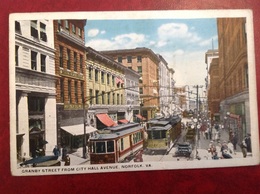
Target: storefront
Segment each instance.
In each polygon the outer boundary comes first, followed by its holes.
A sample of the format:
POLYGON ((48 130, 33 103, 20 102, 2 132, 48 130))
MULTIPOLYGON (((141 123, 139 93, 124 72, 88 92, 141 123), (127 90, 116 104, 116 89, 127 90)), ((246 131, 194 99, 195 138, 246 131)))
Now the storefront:
MULTIPOLYGON (((79 148, 83 146, 84 130, 84 125, 82 124, 78 124, 80 125, 65 126, 61 127, 61 145, 62 147, 66 147, 69 151, 77 150, 79 148)), ((86 139, 88 140, 89 138, 94 136, 97 130, 97 129, 91 126, 86 126, 85 129, 86 139)))

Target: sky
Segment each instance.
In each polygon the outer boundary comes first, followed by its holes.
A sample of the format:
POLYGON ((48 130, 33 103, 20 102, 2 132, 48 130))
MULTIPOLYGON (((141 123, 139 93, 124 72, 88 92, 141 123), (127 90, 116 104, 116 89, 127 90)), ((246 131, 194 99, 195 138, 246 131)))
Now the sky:
POLYGON ((205 60, 205 53, 210 49, 218 49, 218 42, 216 20, 215 18, 203 19, 147 19, 143 20, 141 19, 133 20, 129 19, 125 20, 87 20, 87 23, 85 27, 85 38, 86 46, 89 46, 98 51, 124 49, 133 49, 137 47, 145 47, 151 49, 154 53, 159 54, 167 61, 169 67, 175 70, 174 78, 176 82, 176 86, 191 85, 205 85, 205 78, 207 74, 205 60))

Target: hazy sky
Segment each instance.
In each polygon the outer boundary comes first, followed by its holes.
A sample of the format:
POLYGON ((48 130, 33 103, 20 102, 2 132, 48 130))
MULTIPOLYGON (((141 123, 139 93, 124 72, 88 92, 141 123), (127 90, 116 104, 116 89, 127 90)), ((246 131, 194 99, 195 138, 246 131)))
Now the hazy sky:
POLYGON ((177 86, 184 85, 194 85, 196 84, 205 85, 206 70, 205 57, 205 52, 212 48, 217 49, 218 45, 216 19, 212 18, 208 19, 171 19, 121 20, 88 20, 85 29, 86 46, 89 46, 98 51, 104 50, 127 49, 132 49, 138 47, 144 47, 149 48, 157 54, 161 54, 168 63, 168 66, 175 70, 175 80, 177 86))

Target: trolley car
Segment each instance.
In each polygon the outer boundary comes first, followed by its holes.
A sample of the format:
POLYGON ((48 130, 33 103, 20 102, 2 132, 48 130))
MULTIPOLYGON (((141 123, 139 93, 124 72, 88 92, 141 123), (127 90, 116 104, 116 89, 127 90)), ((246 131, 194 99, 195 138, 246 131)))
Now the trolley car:
POLYGON ((170 116, 169 118, 165 118, 161 117, 154 118, 148 121, 147 125, 148 125, 147 133, 148 133, 147 145, 147 149, 150 150, 164 150, 166 151, 170 149, 171 145, 173 145, 181 134, 181 118, 178 116, 170 116))
POLYGON ((144 128, 137 123, 128 123, 106 128, 104 130, 100 130, 95 136, 90 138, 89 142, 90 158, 90 164, 116 163, 126 161, 127 158, 131 158, 133 156, 139 151, 143 149, 143 132, 144 128))

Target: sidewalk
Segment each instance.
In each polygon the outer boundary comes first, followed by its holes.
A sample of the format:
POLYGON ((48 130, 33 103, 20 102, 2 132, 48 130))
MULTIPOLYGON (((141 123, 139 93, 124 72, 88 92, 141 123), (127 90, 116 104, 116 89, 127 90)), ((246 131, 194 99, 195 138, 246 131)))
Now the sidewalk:
MULTIPOLYGON (((200 138, 198 142, 198 150, 201 156, 206 157, 206 156, 208 152, 207 150, 209 146, 211 140, 204 137, 203 136, 201 132, 200 137, 200 138)), ((229 140, 229 132, 224 129, 220 129, 220 139, 218 140, 221 144, 224 141, 228 142, 229 140)), ((232 152, 232 157, 235 158, 243 158, 243 155, 240 147, 237 143, 236 147, 236 151, 235 149, 233 154, 232 152)), ((217 141, 213 141, 216 146, 218 142, 217 141)), ((248 155, 250 158, 250 153, 248 155)))
MULTIPOLYGON (((87 153, 87 157, 86 159, 82 157, 83 153, 82 148, 78 148, 76 152, 70 153, 68 154, 70 158, 70 166, 85 164, 89 164, 90 163, 90 159, 87 153)), ((61 157, 59 157, 59 159, 61 162, 61 166, 64 166, 64 161, 61 160, 61 157)), ((52 155, 54 154, 51 152, 49 152, 45 154, 52 155)))
MULTIPOLYGON (((204 137, 203 136, 201 132, 200 136, 199 145, 198 143, 198 148, 204 149, 203 148, 207 149, 209 144, 211 143, 209 142, 213 140, 207 139, 204 137)), ((220 137, 219 142, 222 143, 224 142, 222 141, 224 141, 228 142, 229 140, 229 135, 228 131, 227 131, 224 129, 220 129, 220 137)), ((235 152, 241 152, 241 149, 239 145, 237 143, 235 152)), ((217 143, 217 141, 213 141, 216 143, 217 143)))
POLYGON ((76 165, 86 164, 90 162, 90 158, 88 154, 86 154, 87 159, 86 157, 86 159, 81 156, 83 156, 83 152, 82 148, 78 148, 77 151, 69 154, 70 160, 70 164, 71 166, 76 165))

